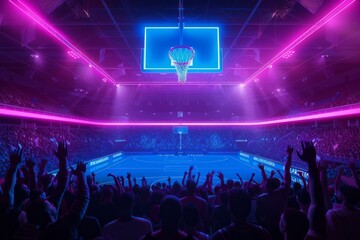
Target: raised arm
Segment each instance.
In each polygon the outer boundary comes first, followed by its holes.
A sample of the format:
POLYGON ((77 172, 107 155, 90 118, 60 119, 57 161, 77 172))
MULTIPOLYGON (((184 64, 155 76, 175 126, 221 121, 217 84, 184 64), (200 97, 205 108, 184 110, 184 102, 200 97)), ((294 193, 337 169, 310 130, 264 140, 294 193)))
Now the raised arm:
POLYGON ((316 151, 314 146, 312 142, 301 142, 302 148, 302 155, 297 150, 297 154, 300 159, 307 163, 308 167, 309 177, 309 190, 311 200, 311 204, 308 212, 308 216, 310 224, 310 230, 325 237, 326 235, 325 207, 323 196, 323 191, 320 180, 319 173, 317 166, 316 159, 316 151))
POLYGON ((198 174, 196 181, 196 185, 197 187, 200 179, 200 175, 201 175, 199 171, 198 174))
POLYGON ((182 186, 185 187, 185 180, 188 173, 186 172, 188 171, 185 171, 182 179, 182 186))
POLYGON ((262 183, 265 183, 267 181, 267 177, 264 169, 264 165, 263 165, 259 163, 258 166, 259 170, 260 169, 263 181, 262 179, 262 183))
POLYGON ((121 184, 119 180, 114 174, 110 173, 106 176, 111 177, 114 179, 116 189, 120 195, 123 191, 123 189, 121 184))
POLYGON ((290 188, 291 182, 290 168, 292 163, 292 154, 294 150, 294 148, 293 147, 289 145, 287 148, 286 153, 287 151, 287 160, 285 164, 285 170, 284 168, 285 173, 284 178, 284 187, 288 189, 290 188))
POLYGON ((326 211, 332 208, 332 205, 328 195, 328 190, 327 192, 328 186, 328 181, 327 170, 328 166, 326 162, 325 161, 321 161, 319 164, 320 176, 320 180, 322 185, 323 193, 323 197, 325 205, 325 211, 326 211))
POLYGON ((132 173, 128 172, 126 178, 127 176, 129 188, 129 191, 132 191, 132 187, 131 174, 132 173))
POLYGON ((276 173, 274 170, 271 170, 271 172, 269 177, 271 180, 276 173))
POLYGON ((189 169, 188 176, 188 180, 192 180, 194 179, 191 179, 192 175, 192 172, 194 168, 194 166, 190 166, 189 169))
POLYGON ((240 175, 241 174, 236 173, 236 175, 239 179, 239 180, 242 188, 243 184, 243 180, 240 175))
POLYGON ((65 221, 67 225, 71 227, 71 229, 76 229, 78 225, 79 225, 85 214, 90 199, 89 188, 85 177, 86 167, 85 163, 79 162, 77 164, 76 170, 72 172, 76 176, 77 182, 77 192, 74 203, 72 204, 71 208, 68 213, 64 216, 64 221, 65 221))
POLYGON ((36 188, 36 176, 34 168, 35 167, 35 163, 33 159, 30 158, 25 161, 25 162, 27 170, 28 176, 28 186, 31 190, 32 189, 36 188))
POLYGON ((279 169, 276 170, 280 177, 282 181, 283 179, 284 181, 284 177, 279 169))
POLYGON ((352 160, 350 160, 349 163, 349 167, 351 171, 355 181, 358 188, 360 188, 360 177, 357 175, 355 166, 355 162, 352 160))
POLYGON ((61 202, 69 181, 69 173, 67 167, 67 161, 66 159, 68 154, 68 150, 66 142, 59 142, 57 151, 54 151, 55 156, 58 158, 59 164, 59 171, 57 175, 58 181, 53 195, 50 196, 49 201, 53 203, 56 209, 59 210, 61 202))
POLYGON ((227 187, 224 181, 224 176, 222 172, 220 171, 217 172, 217 177, 219 178, 221 187, 222 190, 226 191, 227 187))
POLYGON ((252 182, 255 175, 255 173, 252 173, 252 174, 249 180, 245 185, 244 188, 247 189, 248 189, 251 183, 252 182))
POLYGON ((43 185, 42 187, 41 178, 43 177, 47 163, 48 161, 45 159, 41 159, 39 166, 39 170, 37 176, 37 188, 42 189, 43 185))
POLYGON ((305 178, 306 177, 304 177, 302 172, 297 172, 297 173, 300 177, 302 181, 303 185, 303 189, 309 190, 308 189, 307 183, 305 178))
POLYGON ((167 180, 168 184, 168 189, 171 189, 171 177, 169 176, 167 180))
POLYGON ((16 175, 21 161, 21 157, 23 149, 19 148, 11 152, 9 160, 10 164, 10 165, 5 177, 5 181, 3 187, 3 192, 4 200, 8 205, 13 206, 14 204, 14 190, 16 182, 16 175))

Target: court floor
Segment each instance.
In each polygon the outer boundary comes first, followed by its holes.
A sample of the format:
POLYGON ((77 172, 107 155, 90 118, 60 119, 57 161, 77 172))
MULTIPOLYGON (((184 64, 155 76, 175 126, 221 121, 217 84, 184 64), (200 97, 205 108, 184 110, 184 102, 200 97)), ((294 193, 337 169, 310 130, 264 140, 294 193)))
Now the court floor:
MULTIPOLYGON (((194 166, 193 174, 197 175, 200 171, 200 183, 204 182, 206 178, 206 174, 211 171, 221 171, 224 175, 225 179, 231 178, 235 180, 238 180, 236 173, 240 174, 244 181, 250 178, 252 172, 255 172, 255 181, 260 181, 261 175, 258 168, 240 160, 238 154, 216 155, 212 155, 208 154, 204 155, 154 155, 123 155, 121 160, 103 168, 95 171, 96 175, 96 181, 102 184, 114 184, 112 177, 107 177, 107 173, 112 173, 118 176, 122 176, 126 177, 127 172, 130 172, 132 177, 137 177, 137 184, 141 184, 141 178, 145 176, 149 184, 156 183, 157 181, 166 182, 168 177, 171 175, 172 183, 176 180, 181 182, 184 171, 188 171, 190 165, 194 166)), ((214 176, 214 183, 218 182, 218 178, 214 176)))

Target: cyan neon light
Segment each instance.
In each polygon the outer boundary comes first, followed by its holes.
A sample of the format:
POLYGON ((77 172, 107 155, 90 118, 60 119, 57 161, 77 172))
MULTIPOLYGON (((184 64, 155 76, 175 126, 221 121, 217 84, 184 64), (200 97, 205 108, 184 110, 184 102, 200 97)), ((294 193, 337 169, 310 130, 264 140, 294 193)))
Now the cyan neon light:
POLYGON ((98 65, 93 61, 78 48, 59 31, 57 30, 50 24, 38 14, 33 10, 32 11, 31 7, 19 0, 9 0, 12 4, 27 16, 35 22, 41 27, 48 33, 52 36, 54 37, 63 44, 75 54, 86 62, 89 66, 91 65, 93 69, 95 69, 102 77, 115 84, 116 84, 116 81, 106 72, 98 65))
MULTIPOLYGON (((222 72, 222 59, 220 46, 219 27, 184 27, 183 35, 184 45, 190 46, 194 48, 196 53, 193 65, 189 67, 189 72, 222 72)), ((171 66, 171 62, 168 56, 168 52, 170 48, 179 45, 179 36, 178 27, 145 27, 144 38, 144 48, 142 54, 142 71, 147 72, 164 72, 175 73, 175 67, 171 66)))
POLYGON ((104 126, 264 126, 269 125, 290 123, 301 122, 324 119, 332 119, 344 117, 360 116, 360 107, 356 107, 358 108, 331 111, 323 113, 311 114, 301 116, 268 120, 247 122, 125 122, 127 123, 119 122, 109 122, 97 120, 82 119, 78 119, 67 117, 63 117, 33 112, 28 112, 16 110, 0 108, 0 116, 5 116, 30 119, 45 120, 60 122, 71 123, 83 125, 104 126))
POLYGON ((269 61, 261 67, 244 82, 248 83, 253 81, 258 78, 264 71, 268 69, 268 67, 272 65, 276 62, 283 57, 287 56, 288 51, 293 51, 293 49, 305 40, 323 26, 354 3, 357 0, 347 0, 343 1, 333 9, 317 22, 293 41, 277 54, 269 61))

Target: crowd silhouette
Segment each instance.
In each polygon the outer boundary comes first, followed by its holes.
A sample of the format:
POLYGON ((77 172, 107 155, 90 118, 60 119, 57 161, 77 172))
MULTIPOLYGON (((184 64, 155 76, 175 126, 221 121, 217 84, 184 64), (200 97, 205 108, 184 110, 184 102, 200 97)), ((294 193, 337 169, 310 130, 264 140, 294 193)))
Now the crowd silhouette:
POLYGON ((108 177, 114 179, 115 185, 99 185, 96 180, 96 173, 86 174, 86 163, 78 162, 75 168, 68 167, 68 145, 65 141, 59 143, 53 154, 56 158, 59 170, 56 176, 46 174, 45 170, 48 160, 42 160, 37 167, 33 159, 23 159, 23 149, 19 146, 11 152, 7 160, 9 164, 0 194, 0 239, 172 239, 197 239, 201 240, 212 239, 335 239, 360 239, 360 211, 357 207, 360 200, 360 181, 354 160, 349 162, 349 168, 354 181, 353 185, 342 183, 340 171, 333 187, 328 182, 328 164, 323 161, 317 161, 317 154, 313 142, 301 142, 301 150, 294 151, 294 147, 288 145, 283 152, 286 159, 284 172, 278 171, 279 179, 274 170, 268 177, 262 164, 258 166, 263 180, 258 184, 253 180, 255 172, 247 182, 242 179, 241 174, 237 174, 237 179, 225 178, 223 173, 218 170, 207 173, 205 182, 199 185, 199 176, 193 175, 193 165, 185 172, 181 183, 176 181, 172 184, 171 175, 166 183, 148 184, 145 176, 140 182, 127 173, 125 177, 109 173, 108 177), (290 169, 295 155, 306 164, 309 177, 308 184, 305 179, 302 185, 291 182, 290 169), (214 178, 219 178, 219 183, 215 184, 214 178))

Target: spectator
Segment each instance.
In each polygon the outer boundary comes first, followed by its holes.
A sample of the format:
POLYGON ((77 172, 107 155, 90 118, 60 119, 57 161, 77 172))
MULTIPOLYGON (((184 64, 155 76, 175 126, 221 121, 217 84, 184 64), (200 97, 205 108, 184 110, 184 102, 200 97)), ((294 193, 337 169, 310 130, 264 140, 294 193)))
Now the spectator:
POLYGON ((230 226, 223 228, 219 230, 213 235, 211 239, 214 240, 240 239, 271 239, 269 232, 265 229, 259 226, 247 223, 247 218, 250 212, 251 208, 251 199, 249 194, 244 190, 236 189, 232 189, 229 193, 229 208, 231 215, 232 219, 232 223, 230 226))
POLYGON ((103 238, 106 240, 118 239, 131 240, 136 240, 145 235, 152 232, 152 227, 151 223, 147 220, 143 218, 137 217, 132 216, 132 208, 134 204, 134 199, 131 193, 122 193, 119 198, 118 205, 120 214, 119 218, 105 225, 103 229, 103 238))

